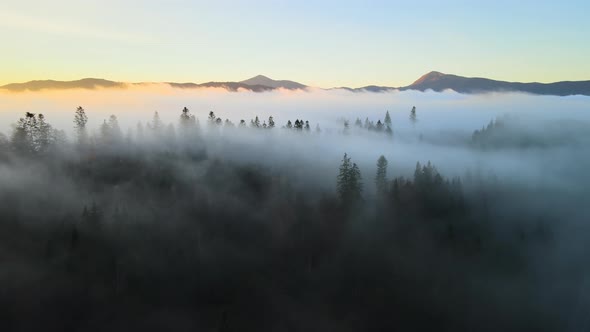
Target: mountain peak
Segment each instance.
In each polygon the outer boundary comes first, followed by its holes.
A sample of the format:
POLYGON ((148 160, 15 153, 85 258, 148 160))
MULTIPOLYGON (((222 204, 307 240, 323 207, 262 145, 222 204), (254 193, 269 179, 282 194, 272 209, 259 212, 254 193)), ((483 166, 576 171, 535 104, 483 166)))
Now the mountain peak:
POLYGON ((500 81, 485 78, 475 77, 466 77, 448 74, 433 71, 421 77, 411 85, 399 89, 404 90, 417 90, 422 91, 431 90, 439 92, 447 90, 453 90, 459 93, 478 93, 501 92, 520 92, 543 95, 556 95, 560 96, 575 95, 590 95, 590 81, 565 82, 545 83, 523 83, 500 81))
POLYGON ((258 75, 252 78, 239 82, 240 83, 253 86, 264 86, 272 88, 298 89, 304 89, 307 87, 304 85, 296 82, 285 80, 274 80, 270 78, 263 75, 258 75))
POLYGON ((271 80, 271 81, 273 80, 268 77, 263 75, 257 75, 257 76, 250 78, 250 80, 258 79, 271 80))
POLYGON ((422 76, 411 85, 416 85, 423 84, 423 83, 436 81, 445 76, 446 76, 446 74, 436 71, 432 71, 422 76))

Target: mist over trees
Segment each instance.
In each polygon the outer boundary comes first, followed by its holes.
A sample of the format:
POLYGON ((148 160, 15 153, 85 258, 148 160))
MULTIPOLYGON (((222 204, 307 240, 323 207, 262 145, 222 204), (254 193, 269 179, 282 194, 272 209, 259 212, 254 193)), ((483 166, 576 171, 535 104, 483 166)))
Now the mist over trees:
MULTIPOLYGON (((122 127, 116 114, 90 119, 82 106, 72 112, 74 136, 69 140, 63 131, 54 128, 43 114, 28 113, 16 121, 9 136, 0 135, 0 252, 8 272, 0 275, 1 330, 37 330, 51 326, 61 330, 162 329, 173 330, 252 331, 480 330, 501 331, 585 329, 585 317, 555 306, 555 302, 588 304, 589 297, 579 294, 579 282, 588 276, 587 266, 572 272, 573 263, 583 262, 587 250, 564 245, 564 235, 577 244, 584 240, 565 230, 590 216, 584 204, 586 187, 564 189, 576 195, 555 195, 556 175, 545 174, 542 182, 534 183, 467 168, 448 176, 426 157, 417 156, 406 169, 393 168, 401 155, 392 144, 401 140, 417 140, 424 117, 418 123, 415 106, 410 110, 411 138, 398 134, 388 110, 381 119, 342 118, 341 129, 333 131, 300 116, 294 119, 253 116, 234 122, 220 112, 179 109, 175 122, 165 122, 157 111, 138 119, 134 127, 122 127), (333 138, 347 142, 369 138, 370 161, 357 150, 338 151, 341 159, 329 159, 314 150, 320 142, 333 138), (324 174, 324 163, 333 171, 324 174), (205 115, 201 126, 197 114, 205 115)), ((524 154, 530 146, 544 148, 569 144, 572 133, 549 136, 555 144, 520 144, 518 120, 497 119, 456 144, 481 154, 508 147, 524 154)), ((533 142, 543 137, 527 130, 533 142)), ((588 178, 580 175, 579 182, 586 185, 588 178)), ((428 135, 420 144, 431 145, 428 135)))

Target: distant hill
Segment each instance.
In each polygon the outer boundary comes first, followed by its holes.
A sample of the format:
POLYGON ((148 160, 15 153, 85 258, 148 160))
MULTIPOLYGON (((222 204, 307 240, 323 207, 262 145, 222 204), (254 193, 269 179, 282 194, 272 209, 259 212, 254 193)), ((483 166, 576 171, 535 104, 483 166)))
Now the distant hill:
POLYGON ((259 75, 252 78, 239 82, 240 83, 245 84, 251 86, 264 86, 274 88, 282 88, 295 90, 296 89, 304 89, 308 86, 293 81, 285 80, 274 80, 262 75, 259 75))
MULTIPOLYGON (((51 90, 80 89, 113 88, 124 88, 130 85, 141 85, 145 83, 125 83, 93 78, 86 78, 81 80, 69 81, 41 80, 30 81, 23 83, 14 83, 0 86, 1 89, 17 92, 28 91, 51 90)), ((229 91, 237 91, 240 89, 249 90, 255 92, 261 92, 273 90, 278 88, 293 89, 305 89, 307 86, 296 82, 284 80, 279 81, 260 75, 241 82, 208 82, 199 84, 190 82, 186 83, 164 82, 172 87, 186 89, 207 88, 211 87, 216 88, 223 88, 229 91)))
POLYGON ((81 80, 69 81, 41 80, 36 80, 23 83, 14 83, 0 86, 1 89, 18 92, 29 90, 30 91, 36 91, 48 89, 58 90, 69 89, 85 89, 108 88, 125 88, 127 84, 102 79, 90 78, 86 78, 81 80))
POLYGON ((423 76, 409 86, 400 88, 400 90, 416 90, 423 91, 431 89, 438 92, 450 89, 460 93, 465 93, 469 94, 476 93, 501 92, 522 92, 543 95, 555 95, 559 96, 576 95, 590 95, 590 81, 567 81, 552 83, 523 83, 500 81, 483 78, 471 78, 437 72, 433 71, 423 76))
POLYGON ((250 85, 239 82, 209 82, 200 84, 192 83, 178 83, 168 82, 169 85, 175 88, 191 89, 200 88, 223 88, 229 91, 235 92, 239 89, 249 90, 255 92, 262 92, 267 91, 274 90, 274 88, 268 86, 258 85, 250 85))
MULTIPOLYGON (((392 87, 371 85, 359 88, 340 87, 335 89, 341 89, 353 92, 385 92, 395 90, 417 90, 422 91, 431 90, 439 92, 450 89, 460 93, 469 94, 496 92, 521 92, 542 95, 554 95, 558 96, 579 95, 590 96, 590 81, 567 81, 552 83, 523 83, 499 81, 485 78, 472 78, 453 75, 433 71, 423 76, 408 86, 396 88, 392 87)), ((229 91, 247 90, 257 92, 269 91, 280 88, 295 90, 300 89, 306 89, 307 85, 287 80, 274 80, 263 75, 259 75, 252 78, 238 82, 181 83, 169 82, 163 83, 175 88, 194 89, 211 87, 225 89, 229 91)), ((16 92, 27 91, 74 89, 119 88, 124 88, 130 85, 140 85, 144 83, 125 83, 93 78, 86 78, 81 80, 67 81, 43 80, 8 84, 0 87, 2 89, 16 92)))

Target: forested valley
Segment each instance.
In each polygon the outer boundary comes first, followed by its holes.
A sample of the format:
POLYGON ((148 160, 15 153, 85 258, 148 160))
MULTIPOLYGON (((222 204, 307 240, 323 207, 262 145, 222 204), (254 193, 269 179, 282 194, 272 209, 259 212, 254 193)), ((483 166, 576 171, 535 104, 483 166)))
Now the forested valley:
MULTIPOLYGON (((587 230, 583 227, 562 227, 566 220, 587 220, 588 210, 584 205, 588 176, 578 178, 583 188, 565 195, 474 168, 446 175, 429 159, 416 159, 414 169, 394 170, 389 165, 397 150, 377 151, 371 168, 358 166, 354 153, 342 148, 340 161, 331 160, 333 173, 319 173, 310 158, 297 162, 306 153, 315 153, 317 141, 368 136, 389 144, 399 139, 388 112, 383 119, 342 120, 340 129, 328 129, 307 119, 282 119, 225 120, 210 111, 200 122, 188 108, 178 110, 177 122, 165 124, 157 112, 126 131, 113 114, 99 123, 90 123, 83 107, 72 112, 73 134, 51 126, 51 118, 29 112, 16 119, 11 132, 0 136, 0 329, 4 331, 43 331, 46 326, 60 327, 60 331, 130 331, 384 331, 409 330, 538 331, 581 327, 589 293, 578 287, 587 277, 588 267, 574 264, 580 257, 564 256, 560 245, 566 236, 587 230), (284 142, 302 141, 296 148, 284 142), (287 158, 273 156, 280 149, 287 158), (241 158, 251 150, 257 155, 241 158)), ((512 152, 542 149, 570 140, 571 132, 541 141, 508 124, 511 118, 499 118, 458 144, 475 155, 508 148, 512 152)), ((437 139, 421 134, 415 106, 406 120, 417 128, 412 139, 419 144, 441 144, 437 139)), ((547 174, 547 183, 557 181, 547 174)))

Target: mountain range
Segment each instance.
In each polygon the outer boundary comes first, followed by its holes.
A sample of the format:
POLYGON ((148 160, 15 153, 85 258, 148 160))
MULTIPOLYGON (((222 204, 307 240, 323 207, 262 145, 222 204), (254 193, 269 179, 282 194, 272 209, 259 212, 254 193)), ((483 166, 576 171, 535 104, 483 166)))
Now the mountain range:
MULTIPOLYGON (((579 95, 590 96, 590 81, 566 81, 551 83, 530 83, 508 82, 476 77, 465 77, 433 71, 421 77, 410 85, 402 87, 392 87, 371 85, 359 88, 340 87, 331 89, 343 89, 355 92, 382 92, 394 90, 404 91, 409 90, 425 91, 430 90, 438 92, 446 90, 453 90, 459 93, 472 94, 498 92, 520 92, 541 95, 554 95, 558 96, 579 95)), ((262 75, 258 75, 247 80, 236 82, 181 83, 171 82, 163 82, 175 88, 189 89, 210 87, 223 88, 233 92, 242 89, 257 92, 270 91, 276 89, 303 90, 309 87, 297 82, 286 80, 274 80, 262 75)), ((0 86, 0 89, 16 92, 29 91, 75 89, 120 88, 125 88, 131 85, 141 85, 150 83, 125 83, 93 78, 86 78, 79 80, 71 81, 37 80, 24 83, 14 83, 0 86)))

